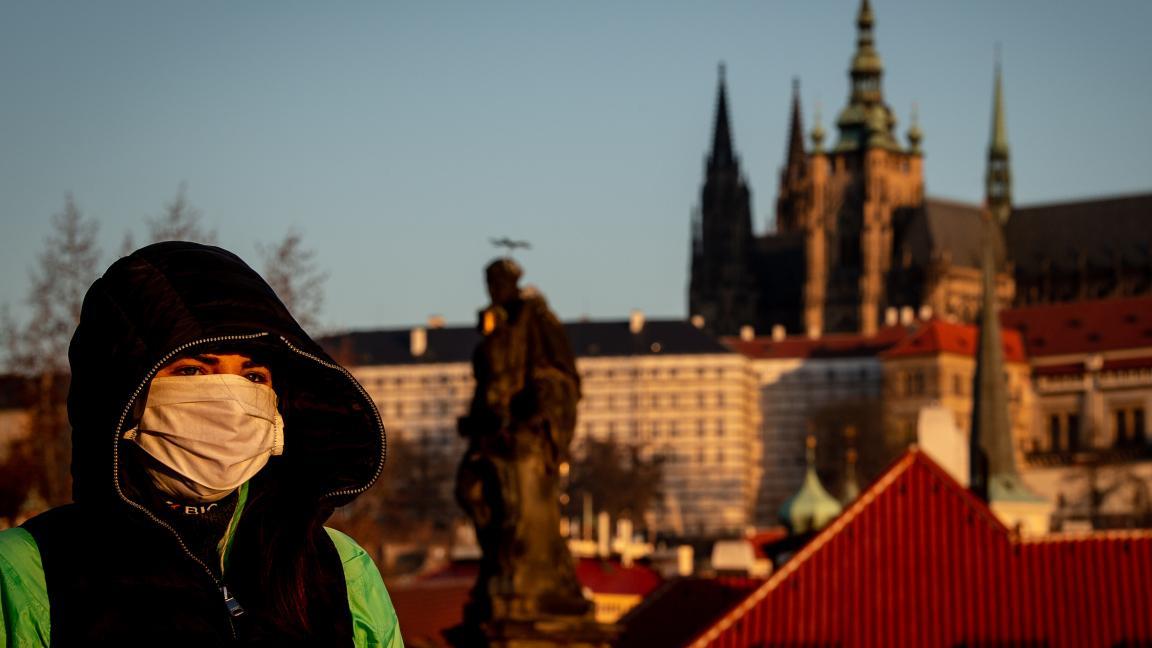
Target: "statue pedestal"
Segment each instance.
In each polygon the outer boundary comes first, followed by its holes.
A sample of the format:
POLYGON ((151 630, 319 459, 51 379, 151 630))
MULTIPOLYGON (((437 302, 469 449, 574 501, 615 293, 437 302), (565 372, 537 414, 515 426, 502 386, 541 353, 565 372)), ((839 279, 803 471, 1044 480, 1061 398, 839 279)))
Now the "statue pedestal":
POLYGON ((457 648, 611 648, 623 628, 617 625, 597 623, 589 616, 541 616, 533 619, 500 619, 490 620, 477 625, 462 624, 444 632, 446 639, 457 648))

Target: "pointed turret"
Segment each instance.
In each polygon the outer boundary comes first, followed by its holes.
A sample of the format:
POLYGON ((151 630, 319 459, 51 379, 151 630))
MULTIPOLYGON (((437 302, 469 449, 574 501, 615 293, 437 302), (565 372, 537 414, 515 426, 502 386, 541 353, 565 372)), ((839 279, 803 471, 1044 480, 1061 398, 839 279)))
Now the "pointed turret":
POLYGON ((800 87, 798 79, 793 79, 791 109, 788 143, 784 165, 781 170, 777 197, 776 216, 776 229, 779 234, 795 231, 801 228, 809 200, 810 189, 808 185, 809 163, 804 147, 804 136, 800 103, 800 87))
POLYGON ((722 62, 719 66, 719 75, 712 147, 709 157, 709 168, 728 167, 734 165, 735 160, 729 123, 725 74, 725 67, 722 62))
POLYGON ((790 174, 802 173, 806 166, 806 159, 801 109, 800 104, 800 80, 796 77, 793 81, 793 89, 788 148, 786 154, 786 172, 790 174))
POLYGON ((810 134, 813 154, 818 155, 824 153, 823 144, 826 133, 822 125, 820 105, 818 101, 814 109, 814 124, 810 134))
POLYGON ((999 55, 997 55, 994 84, 991 131, 989 144, 986 177, 986 194, 985 199, 988 210, 992 213, 998 223, 1005 224, 1010 216, 1012 197, 1009 147, 1007 137, 1002 89, 1002 76, 999 55))
POLYGON ((869 0, 862 0, 857 16, 857 46, 849 73, 851 82, 849 103, 842 111, 837 123, 840 130, 840 139, 836 147, 836 151, 850 151, 873 147, 901 150, 892 132, 896 121, 890 108, 884 103, 881 83, 883 72, 883 65, 875 47, 874 34, 875 18, 869 0))
POLYGON ((923 139, 923 133, 919 125, 918 106, 913 102, 909 129, 906 134, 909 144, 909 152, 918 155, 922 154, 921 143, 923 139))
POLYGON ((716 335, 735 335, 743 326, 755 322, 757 297, 752 262, 754 239, 751 216, 751 195, 740 169, 739 159, 734 150, 729 114, 724 64, 720 63, 711 149, 706 156, 704 184, 701 189, 699 206, 693 218, 692 231, 692 265, 689 287, 689 308, 691 316, 702 316, 705 329, 716 335))
POLYGON ((800 490, 783 504, 779 512, 780 519, 789 529, 792 534, 797 535, 821 530, 841 513, 842 506, 823 486, 816 472, 815 463, 816 437, 810 433, 806 440, 806 474, 800 490))
POLYGON ((983 225, 983 292, 977 361, 973 389, 973 403, 970 442, 970 485, 973 492, 986 501, 1015 500, 1024 495, 1032 496, 1023 486, 1016 470, 1009 415, 1009 404, 1005 377, 1006 373, 996 295, 996 249, 999 237, 999 224, 987 217, 983 225))

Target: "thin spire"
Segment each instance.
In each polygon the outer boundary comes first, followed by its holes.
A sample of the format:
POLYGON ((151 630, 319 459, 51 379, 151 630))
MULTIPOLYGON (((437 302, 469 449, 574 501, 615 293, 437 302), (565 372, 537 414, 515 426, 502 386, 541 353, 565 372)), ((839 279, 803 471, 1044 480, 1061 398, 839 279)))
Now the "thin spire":
POLYGON ((820 101, 816 101, 814 107, 814 124, 810 134, 813 149, 813 153, 818 154, 823 153, 823 143, 825 135, 825 131, 822 125, 822 114, 820 101))
POLYGON ((917 103, 913 101, 912 105, 909 128, 907 132, 907 138, 909 142, 909 149, 911 153, 918 154, 922 152, 920 145, 923 138, 923 133, 919 124, 919 112, 917 103))
POLYGON ((1012 194, 1009 144, 1008 144, 1004 106, 999 46, 997 46, 994 81, 991 130, 988 150, 985 203, 997 222, 1002 225, 1006 223, 1011 213, 1012 194))
POLYGON ((996 251, 1000 225, 989 214, 983 223, 982 303, 977 361, 974 379, 970 447, 971 489, 985 501, 1004 499, 1014 493, 1018 496, 1028 492, 1021 483, 1016 469, 1012 439, 1004 357, 996 294, 996 251))
POLYGON ((805 157, 803 128, 800 101, 800 78, 794 78, 792 84, 792 100, 789 142, 786 161, 788 168, 803 168, 805 157))
POLYGON ((726 93, 726 70, 724 62, 720 62, 718 68, 718 85, 713 142, 709 162, 709 166, 728 166, 734 163, 734 159, 729 121, 726 93))
POLYGON ((1002 73, 999 49, 997 44, 996 54, 994 88, 992 124, 991 129, 991 138, 989 147, 990 153, 995 152, 1008 156, 1009 150, 1006 128, 1002 90, 1002 73))

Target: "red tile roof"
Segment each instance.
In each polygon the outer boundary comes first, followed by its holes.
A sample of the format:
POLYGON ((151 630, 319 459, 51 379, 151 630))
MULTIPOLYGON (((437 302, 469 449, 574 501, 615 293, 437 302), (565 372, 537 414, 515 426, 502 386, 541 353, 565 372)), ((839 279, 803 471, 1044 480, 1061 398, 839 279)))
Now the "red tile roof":
POLYGON ((654 570, 644 565, 634 564, 629 567, 623 567, 619 562, 585 558, 577 560, 577 577, 583 586, 597 594, 630 594, 646 596, 662 584, 663 578, 654 570))
POLYGON ((1149 645, 1152 640, 1152 531, 1115 532, 1021 540, 1013 536, 984 505, 920 451, 912 449, 902 457, 829 526, 761 586, 690 644, 695 648, 761 645, 835 645, 847 648, 917 646, 994 645, 1046 645, 1054 648, 1129 645, 1149 645))
POLYGON ((1001 313, 1001 320, 1005 326, 1020 330, 1024 335, 1025 344, 1030 357, 1093 353, 1122 349, 1152 348, 1152 297, 1136 297, 1033 306, 1006 310, 1001 313))
MULTIPOLYGON (((915 332, 901 340, 898 344, 880 354, 882 358, 910 357, 946 353, 969 356, 975 356, 979 342, 979 329, 974 325, 948 322, 938 319, 932 319, 920 326, 915 332)), ((1007 362, 1026 362, 1024 348, 1019 332, 1009 329, 1005 329, 1001 331, 1004 357, 1007 362)))
POLYGON ((892 326, 879 329, 875 335, 868 336, 857 334, 830 334, 815 338, 809 338, 805 336, 793 336, 777 341, 768 336, 758 337, 748 341, 735 337, 722 338, 721 342, 733 350, 753 359, 820 358, 873 356, 894 345, 908 334, 910 329, 903 326, 892 326))
MULTIPOLYGON (((406 583, 389 583, 389 592, 399 620, 404 642, 411 648, 448 645, 440 633, 462 622, 462 611, 478 573, 478 561, 465 561, 451 564, 406 583)), ((602 561, 598 559, 580 559, 577 564, 577 576, 583 586, 597 594, 634 594, 642 597, 647 596, 662 584, 663 580, 656 571, 644 565, 636 564, 626 568, 614 561, 602 561)))

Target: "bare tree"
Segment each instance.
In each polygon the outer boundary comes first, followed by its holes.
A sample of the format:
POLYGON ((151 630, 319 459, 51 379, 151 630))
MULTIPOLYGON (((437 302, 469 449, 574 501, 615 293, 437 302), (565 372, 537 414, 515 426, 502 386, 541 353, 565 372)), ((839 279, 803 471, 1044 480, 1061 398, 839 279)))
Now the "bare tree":
POLYGON ((68 378, 67 349, 72 334, 78 322, 84 295, 97 275, 100 252, 96 244, 98 223, 83 217, 72 196, 68 194, 63 211, 52 217, 50 231, 36 266, 31 270, 28 298, 31 314, 26 324, 18 324, 6 309, 0 316, 0 333, 7 356, 7 371, 29 378, 34 394, 31 400, 31 458, 39 467, 43 477, 38 485, 41 495, 50 505, 66 501, 70 490, 69 468, 70 440, 65 404, 68 378))
POLYGON ((186 183, 181 183, 176 195, 165 207, 163 212, 159 217, 146 219, 150 242, 174 240, 192 241, 212 245, 216 244, 216 234, 214 230, 205 229, 201 223, 202 214, 186 198, 186 183))
POLYGON ((318 325, 324 298, 323 286, 328 274, 320 271, 314 261, 315 251, 303 248, 303 234, 292 228, 279 243, 269 246, 259 243, 258 248, 264 262, 264 276, 288 309, 296 318, 303 328, 311 330, 318 325))
POLYGON ((592 437, 585 437, 572 460, 566 514, 580 515, 584 493, 591 496, 598 510, 608 512, 613 519, 628 517, 638 524, 644 520, 644 514, 658 506, 663 498, 663 473, 664 457, 657 455, 644 459, 638 445, 618 443, 612 439, 599 440, 592 437))

